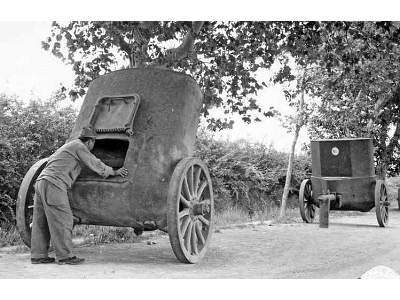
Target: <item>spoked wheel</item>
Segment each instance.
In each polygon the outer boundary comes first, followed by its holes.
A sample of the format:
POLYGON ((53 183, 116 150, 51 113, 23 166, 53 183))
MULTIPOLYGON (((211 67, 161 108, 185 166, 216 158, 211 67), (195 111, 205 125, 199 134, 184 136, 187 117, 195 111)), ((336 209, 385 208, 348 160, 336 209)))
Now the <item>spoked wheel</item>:
POLYGON ((33 216, 34 198, 34 185, 37 178, 46 165, 48 158, 43 158, 45 159, 40 160, 33 165, 26 174, 22 182, 19 190, 18 197, 16 205, 16 211, 17 227, 23 241, 29 248, 31 244, 31 233, 33 216))
POLYGON ((299 196, 299 203, 300 213, 303 220, 307 223, 312 223, 314 220, 316 207, 313 201, 312 194, 312 184, 310 179, 306 179, 304 180, 303 180, 300 187, 299 196))
POLYGON ((185 158, 178 163, 172 175, 168 192, 168 232, 172 248, 179 261, 186 263, 196 263, 202 258, 207 250, 212 235, 213 227, 214 202, 213 197, 212 184, 208 169, 202 161, 196 158, 185 158))
POLYGON ((383 180, 377 180, 375 187, 375 207, 377 220, 380 227, 384 227, 388 225, 389 217, 389 203, 387 193, 387 189, 385 184, 383 180))

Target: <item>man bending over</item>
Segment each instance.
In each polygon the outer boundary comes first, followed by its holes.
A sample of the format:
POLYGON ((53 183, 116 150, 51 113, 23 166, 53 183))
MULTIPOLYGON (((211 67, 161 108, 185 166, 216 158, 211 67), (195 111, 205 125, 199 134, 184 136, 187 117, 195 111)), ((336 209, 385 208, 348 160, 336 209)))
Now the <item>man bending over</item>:
POLYGON ((119 176, 126 177, 128 173, 127 169, 123 167, 117 170, 113 170, 90 152, 94 146, 96 135, 95 131, 90 127, 83 128, 79 138, 71 141, 65 144, 61 147, 50 157, 46 166, 37 179, 35 185, 35 191, 31 246, 31 263, 35 264, 55 262, 55 258, 48 257, 48 253, 50 238, 55 249, 58 264, 69 264, 73 265, 82 263, 85 259, 76 257, 72 253, 72 241, 73 215, 71 210, 67 192, 72 186, 81 171, 82 165, 85 165, 92 170, 105 178, 112 176, 119 176))

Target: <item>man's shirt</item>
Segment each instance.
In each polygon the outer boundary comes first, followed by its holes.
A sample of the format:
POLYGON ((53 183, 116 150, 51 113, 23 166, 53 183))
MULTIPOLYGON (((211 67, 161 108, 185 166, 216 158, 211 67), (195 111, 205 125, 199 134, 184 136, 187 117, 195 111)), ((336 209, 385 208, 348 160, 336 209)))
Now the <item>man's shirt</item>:
POLYGON ((69 189, 81 172, 82 165, 85 165, 92 170, 105 178, 115 173, 112 168, 106 165, 99 159, 93 155, 81 140, 77 139, 65 144, 57 150, 54 154, 50 156, 46 166, 37 179, 38 180, 45 179, 49 181, 62 189, 69 189))

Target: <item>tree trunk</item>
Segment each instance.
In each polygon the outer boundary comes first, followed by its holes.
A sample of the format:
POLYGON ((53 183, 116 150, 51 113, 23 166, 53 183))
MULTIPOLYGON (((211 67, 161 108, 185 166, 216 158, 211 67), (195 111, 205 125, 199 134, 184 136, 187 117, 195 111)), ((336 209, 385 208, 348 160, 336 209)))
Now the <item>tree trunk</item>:
MULTIPOLYGON (((383 128, 380 129, 381 135, 375 137, 378 141, 383 147, 382 157, 377 166, 376 171, 379 179, 385 179, 388 166, 395 149, 398 147, 398 141, 400 137, 400 123, 397 121, 395 131, 388 145, 386 147, 386 140, 388 137, 388 131, 389 123, 383 124, 383 128), (385 135, 381 134, 385 132, 385 135)), ((397 87, 390 98, 384 98, 377 101, 374 107, 373 114, 367 126, 369 134, 370 133, 374 123, 378 120, 379 116, 384 119, 386 117, 382 115, 383 111, 379 111, 389 102, 395 102, 399 97, 400 91, 400 87, 397 87)))
MULTIPOLYGON (((299 135, 300 130, 304 124, 304 120, 303 116, 304 112, 304 92, 305 94, 304 82, 303 84, 300 99, 298 112, 294 135, 290 151, 286 177, 285 184, 281 201, 281 205, 279 218, 284 218, 286 215, 286 208, 289 192, 291 181, 293 167, 295 150, 296 145, 299 135)), ((303 82, 304 80, 304 74, 303 76, 303 82)))
POLYGON ((386 176, 386 171, 395 150, 398 146, 398 142, 400 138, 400 123, 398 123, 397 122, 395 131, 389 143, 383 153, 382 162, 378 174, 381 179, 384 179, 386 176))
POLYGON ((129 56, 129 68, 135 68, 135 60, 134 53, 131 53, 129 56))
POLYGON ((293 167, 295 148, 298 138, 301 127, 302 126, 296 125, 294 136, 291 147, 289 156, 289 160, 287 170, 285 183, 281 202, 280 214, 279 218, 284 218, 286 215, 286 208, 289 192, 291 181, 293 167))

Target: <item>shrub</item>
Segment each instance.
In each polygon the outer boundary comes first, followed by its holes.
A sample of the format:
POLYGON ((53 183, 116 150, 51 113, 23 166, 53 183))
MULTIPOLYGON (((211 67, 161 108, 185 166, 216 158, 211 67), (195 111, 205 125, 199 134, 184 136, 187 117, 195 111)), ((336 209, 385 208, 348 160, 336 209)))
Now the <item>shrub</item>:
MULTIPOLYGON (((262 212, 273 203, 279 204, 281 196, 284 180, 286 173, 288 154, 276 150, 272 147, 257 143, 252 143, 242 140, 237 142, 217 141, 210 137, 204 130, 200 130, 198 136, 196 144, 196 155, 206 162, 209 168, 212 177, 216 210, 219 211, 229 206, 238 207, 246 210, 251 217, 256 212, 262 212)), ((306 177, 306 173, 310 166, 310 162, 308 158, 304 156, 298 156, 295 163, 292 184, 294 187, 298 187, 302 179, 306 177)))
POLYGON ((74 123, 76 116, 76 111, 70 107, 64 108, 60 108, 58 104, 62 97, 56 93, 48 102, 42 102, 37 100, 25 105, 17 98, 4 95, 0 95, 0 223, 14 221, 15 217, 14 214, 16 201, 19 187, 25 174, 34 163, 40 159, 50 155, 58 148, 63 145, 68 137, 74 123))

